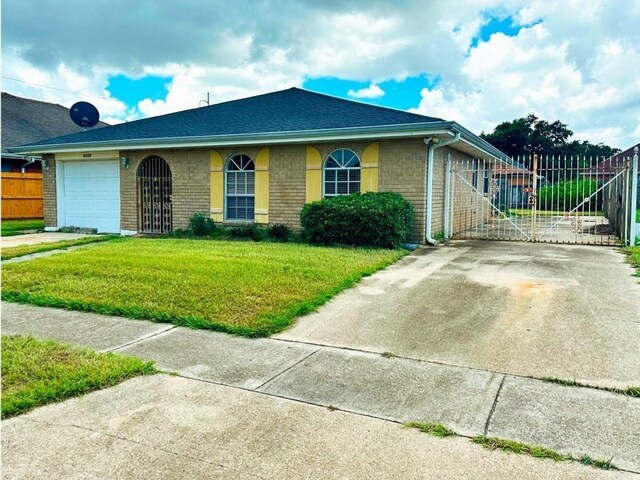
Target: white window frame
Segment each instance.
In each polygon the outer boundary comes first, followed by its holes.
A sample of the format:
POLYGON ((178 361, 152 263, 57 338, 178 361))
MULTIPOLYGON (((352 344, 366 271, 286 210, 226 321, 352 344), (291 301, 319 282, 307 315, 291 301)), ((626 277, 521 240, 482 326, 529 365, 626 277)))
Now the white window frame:
POLYGON ((235 153, 230 155, 224 165, 224 222, 236 222, 240 223, 255 222, 255 160, 249 155, 242 153, 235 153), (253 163, 254 169, 252 170, 237 170, 231 171, 237 174, 239 172, 250 172, 254 173, 253 194, 229 194, 227 190, 228 184, 228 175, 229 171, 228 168, 230 164, 236 157, 245 157, 253 163), (228 218, 228 201, 229 197, 242 198, 254 198, 253 217, 251 218, 228 218))
MULTIPOLYGON (((348 148, 338 148, 331 151, 324 160, 322 167, 322 197, 327 198, 348 195, 351 193, 337 193, 338 175, 338 171, 344 170, 351 171, 357 170, 360 171, 360 177, 357 182, 349 180, 349 172, 347 179, 347 190, 349 190, 349 185, 356 183, 358 184, 358 188, 357 192, 361 192, 362 178, 362 163, 360 157, 352 150, 348 148), (334 154, 340 151, 346 151, 351 152, 358 162, 358 166, 354 167, 344 167, 336 168, 332 167, 328 168, 327 163, 331 157, 335 159, 334 154), (331 170, 336 172, 336 177, 334 181, 336 189, 335 188, 336 193, 330 194, 326 193, 326 170, 331 170)), ((342 160, 344 163, 344 154, 342 160)))

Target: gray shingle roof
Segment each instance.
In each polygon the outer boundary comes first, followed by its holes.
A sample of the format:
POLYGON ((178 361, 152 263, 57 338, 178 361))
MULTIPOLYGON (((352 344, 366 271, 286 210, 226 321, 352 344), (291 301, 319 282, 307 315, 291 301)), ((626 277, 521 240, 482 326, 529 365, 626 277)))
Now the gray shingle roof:
MULTIPOLYGON (((7 148, 13 147, 67 134, 82 132, 82 128, 74 124, 69 115, 69 109, 60 105, 15 96, 2 91, 1 102, 2 129, 1 140, 2 152, 7 152, 7 148)), ((105 122, 100 122, 96 128, 107 126, 105 122)))
POLYGON ((338 98, 297 88, 285 90, 135 121, 37 142, 32 145, 78 144, 91 142, 198 137, 308 131, 330 129, 411 124, 442 121, 440 119, 338 98))

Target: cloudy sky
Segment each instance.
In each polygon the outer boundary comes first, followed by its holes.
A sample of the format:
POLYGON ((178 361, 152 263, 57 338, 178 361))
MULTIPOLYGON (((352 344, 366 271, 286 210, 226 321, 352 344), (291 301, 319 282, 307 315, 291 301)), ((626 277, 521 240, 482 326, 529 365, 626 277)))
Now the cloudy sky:
POLYGON ((135 0, 3 0, 2 5, 2 91, 70 106, 77 100, 91 101, 99 108, 103 120, 114 123, 197 107, 209 94, 211 103, 297 86, 329 94, 455 120, 476 133, 491 131, 497 123, 534 113, 548 121, 565 121, 579 138, 625 148, 640 141, 640 2, 636 0, 455 0, 135 0))

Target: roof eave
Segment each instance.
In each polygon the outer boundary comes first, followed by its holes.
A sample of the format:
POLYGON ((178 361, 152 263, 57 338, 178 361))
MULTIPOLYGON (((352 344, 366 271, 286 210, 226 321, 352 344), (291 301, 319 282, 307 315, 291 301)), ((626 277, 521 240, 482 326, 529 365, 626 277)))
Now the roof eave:
MULTIPOLYGON (((215 136, 142 139, 42 145, 27 145, 9 148, 12 153, 32 154, 71 153, 93 151, 122 150, 137 150, 147 148, 200 148, 265 144, 304 143, 347 140, 382 139, 402 138, 426 136, 447 136, 460 131, 462 142, 470 145, 479 156, 495 158, 511 163, 508 156, 487 142, 455 122, 441 120, 437 121, 407 124, 299 131, 215 136)), ((450 146, 455 148, 455 143, 450 146)))
POLYGON ((43 145, 27 145, 9 148, 10 152, 34 154, 63 153, 114 150, 132 150, 146 148, 182 148, 215 147, 245 145, 317 142, 337 140, 380 138, 397 138, 430 135, 447 135, 452 122, 440 121, 410 124, 330 129, 284 132, 273 132, 257 134, 192 137, 182 137, 89 142, 77 143, 67 143, 43 145))

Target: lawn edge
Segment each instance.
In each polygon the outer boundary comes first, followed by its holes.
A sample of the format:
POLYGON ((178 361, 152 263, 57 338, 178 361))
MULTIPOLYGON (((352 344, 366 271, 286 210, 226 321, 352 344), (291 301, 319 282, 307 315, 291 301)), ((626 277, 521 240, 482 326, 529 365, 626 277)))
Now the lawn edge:
POLYGON ((115 352, 100 352, 87 347, 82 347, 49 339, 45 340, 29 335, 15 334, 17 335, 2 335, 9 337, 31 338, 41 343, 52 343, 69 349, 74 352, 100 358, 113 357, 124 360, 136 361, 138 365, 131 365, 125 370, 103 379, 102 382, 96 381, 91 382, 85 388, 67 389, 59 391, 54 395, 45 395, 35 401, 16 404, 10 411, 4 411, 9 400, 13 402, 20 402, 25 396, 28 401, 30 396, 38 393, 38 389, 27 391, 21 391, 8 395, 2 399, 3 406, 0 416, 3 421, 29 412, 40 407, 82 396, 89 393, 109 388, 120 384, 127 380, 141 376, 155 375, 162 372, 156 368, 154 361, 115 352))
POLYGON ((31 245, 26 245, 2 248, 4 251, 0 253, 0 260, 6 260, 34 254, 57 250, 65 250, 72 247, 105 242, 123 238, 118 235, 106 235, 104 236, 100 236, 85 238, 81 238, 73 240, 61 240, 56 242, 37 244, 33 244, 31 249, 25 248, 31 245), (26 251, 15 254, 11 251, 15 249, 25 249, 26 251))
POLYGON ((180 326, 226 333, 252 338, 267 337, 284 330, 292 324, 297 317, 309 314, 341 292, 357 284, 361 279, 395 263, 411 252, 397 249, 398 256, 377 263, 343 280, 338 284, 323 291, 309 299, 293 304, 279 313, 259 316, 255 321, 259 324, 254 327, 233 325, 216 321, 193 315, 174 315, 158 310, 134 306, 130 307, 124 307, 102 302, 85 302, 70 300, 64 300, 54 296, 35 294, 3 289, 1 293, 1 300, 17 303, 56 308, 130 318, 138 320, 145 320, 161 323, 169 323, 180 326))

